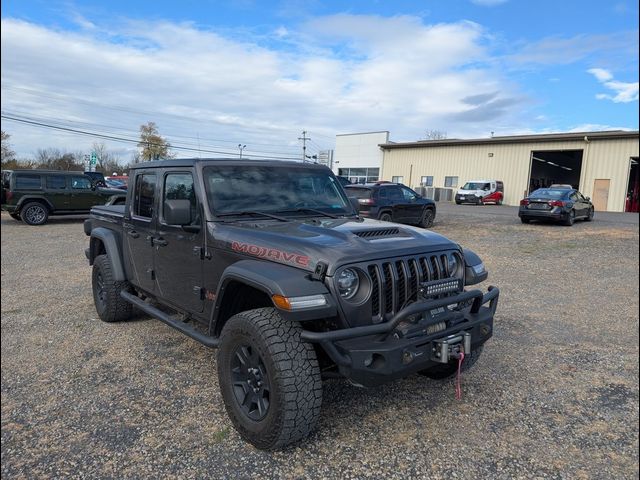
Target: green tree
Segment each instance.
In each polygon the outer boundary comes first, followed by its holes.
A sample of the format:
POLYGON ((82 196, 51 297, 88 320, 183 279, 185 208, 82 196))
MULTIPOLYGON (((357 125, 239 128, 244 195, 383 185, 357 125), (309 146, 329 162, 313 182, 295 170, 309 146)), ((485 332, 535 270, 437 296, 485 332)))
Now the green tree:
POLYGON ((166 158, 172 158, 173 156, 170 151, 171 146, 167 140, 160 136, 157 126, 154 122, 149 122, 145 125, 141 125, 140 130, 140 141, 137 146, 141 149, 140 156, 140 161, 148 161, 166 158))

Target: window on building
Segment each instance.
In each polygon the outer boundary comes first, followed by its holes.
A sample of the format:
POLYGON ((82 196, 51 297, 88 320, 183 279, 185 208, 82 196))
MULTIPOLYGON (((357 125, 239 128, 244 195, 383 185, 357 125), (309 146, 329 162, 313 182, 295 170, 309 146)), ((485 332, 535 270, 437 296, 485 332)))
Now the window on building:
POLYGON ((423 186, 433 186, 433 176, 422 176, 421 179, 420 185, 423 186))
POLYGON ((456 176, 446 176, 445 179, 444 186, 447 187, 457 187, 458 185, 458 177, 456 176))
POLYGON ((362 184, 375 182, 379 180, 379 168, 368 167, 360 168, 338 168, 338 175, 349 179, 353 183, 362 184))
POLYGON ((144 174, 138 176, 136 180, 134 200, 133 213, 136 216, 148 218, 152 218, 155 194, 156 176, 155 174, 144 174))
POLYGON ((403 183, 404 179, 404 177, 402 176, 393 176, 392 179, 392 183, 403 183))

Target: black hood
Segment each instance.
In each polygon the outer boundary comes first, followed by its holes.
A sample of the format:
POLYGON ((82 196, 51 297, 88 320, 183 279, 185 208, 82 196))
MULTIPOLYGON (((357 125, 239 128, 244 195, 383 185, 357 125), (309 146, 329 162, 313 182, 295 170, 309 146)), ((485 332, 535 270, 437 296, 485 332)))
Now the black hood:
POLYGON ((216 248, 230 249, 240 254, 297 267, 310 271, 314 271, 316 264, 322 262, 328 265, 327 275, 332 275, 338 267, 351 263, 455 249, 459 249, 458 245, 443 236, 421 228, 374 220, 314 218, 301 220, 293 219, 287 222, 267 221, 208 222, 208 233, 216 248))

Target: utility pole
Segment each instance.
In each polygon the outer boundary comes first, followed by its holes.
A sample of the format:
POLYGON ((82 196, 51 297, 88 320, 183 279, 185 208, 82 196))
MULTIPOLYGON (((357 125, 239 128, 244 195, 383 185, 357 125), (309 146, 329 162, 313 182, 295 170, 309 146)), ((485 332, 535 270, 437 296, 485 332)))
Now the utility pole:
POLYGON ((246 145, 240 144, 238 144, 239 151, 240 153, 239 158, 242 159, 242 154, 245 147, 246 149, 246 145))
POLYGON ((302 137, 298 137, 298 140, 302 140, 303 142, 303 149, 302 158, 303 162, 306 162, 306 142, 307 140, 311 140, 310 138, 306 136, 307 132, 308 131, 302 131, 302 137))

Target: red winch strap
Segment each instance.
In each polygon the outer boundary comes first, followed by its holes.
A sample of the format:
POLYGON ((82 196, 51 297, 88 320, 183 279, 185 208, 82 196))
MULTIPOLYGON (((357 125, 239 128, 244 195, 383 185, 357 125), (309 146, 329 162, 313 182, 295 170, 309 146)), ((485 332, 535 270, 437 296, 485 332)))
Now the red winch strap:
POLYGON ((461 383, 461 368, 464 358, 464 352, 460 352, 459 354, 456 381, 456 391, 455 395, 457 400, 460 400, 462 396, 461 383))

